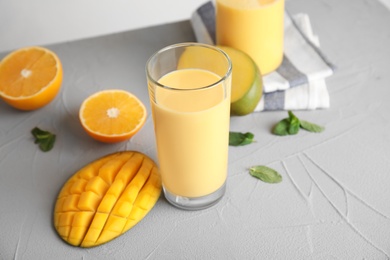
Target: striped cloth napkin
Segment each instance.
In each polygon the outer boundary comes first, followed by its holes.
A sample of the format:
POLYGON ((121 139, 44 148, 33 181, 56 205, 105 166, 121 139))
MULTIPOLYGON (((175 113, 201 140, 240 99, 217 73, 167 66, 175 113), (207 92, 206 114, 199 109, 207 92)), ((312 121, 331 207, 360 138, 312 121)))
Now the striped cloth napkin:
MULTIPOLYGON (((319 48, 319 41, 317 36, 313 34, 309 18, 307 14, 299 14, 292 17, 286 11, 285 16, 285 26, 284 55, 282 63, 277 70, 263 77, 264 93, 262 98, 254 111, 291 110, 308 110, 328 108, 330 106, 329 95, 325 82, 325 78, 333 74, 334 70, 334 66, 324 55, 319 48)), ((215 45, 215 7, 211 1, 199 7, 191 16, 191 22, 197 42, 215 45)))

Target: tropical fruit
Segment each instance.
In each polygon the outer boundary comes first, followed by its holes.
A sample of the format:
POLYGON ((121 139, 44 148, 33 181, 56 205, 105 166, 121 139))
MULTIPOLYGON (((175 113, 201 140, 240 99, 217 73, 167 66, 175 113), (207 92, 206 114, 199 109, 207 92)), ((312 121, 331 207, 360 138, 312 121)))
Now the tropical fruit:
POLYGON ((63 72, 61 63, 58 57, 55 53, 48 49, 41 47, 34 46, 19 49, 5 56, 0 63, 0 96, 5 102, 14 107, 21 110, 34 110, 42 107, 48 104, 55 98, 59 91, 62 83, 63 72))
POLYGON ((231 110, 231 114, 241 116, 249 114, 254 111, 262 96, 263 92, 263 86, 262 77, 258 67, 249 55, 239 50, 230 47, 222 46, 217 46, 227 53, 231 60, 233 65, 232 74, 231 110))
POLYGON ((134 226, 153 208, 161 193, 161 179, 155 163, 148 157, 140 152, 132 151, 126 151, 107 155, 87 165, 74 174, 64 185, 57 198, 54 211, 54 225, 57 232, 63 240, 74 246, 85 247, 94 247, 107 242, 119 236, 134 226))
POLYGON ((82 104, 79 111, 79 117, 82 125, 86 132, 93 138, 99 141, 109 143, 124 141, 129 139, 139 131, 145 123, 147 113, 144 105, 136 96, 126 91, 125 90, 113 90, 106 90, 100 91, 86 98, 82 104))

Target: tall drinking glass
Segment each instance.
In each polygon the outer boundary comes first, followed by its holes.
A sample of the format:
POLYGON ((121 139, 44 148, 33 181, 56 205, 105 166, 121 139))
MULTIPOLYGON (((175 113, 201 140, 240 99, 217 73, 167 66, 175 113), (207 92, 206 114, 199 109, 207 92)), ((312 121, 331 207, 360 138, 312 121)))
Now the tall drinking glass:
POLYGON ((216 41, 218 45, 226 45, 243 51, 253 58, 263 75, 267 74, 277 69, 283 61, 284 35, 284 10, 285 0, 254 0, 250 1, 236 0, 216 0, 216 41))
POLYGON ((164 194, 167 200, 175 206, 183 209, 194 210, 206 208, 216 203, 224 195, 227 172, 230 110, 231 74, 232 65, 229 57, 221 50, 212 46, 195 43, 182 43, 166 47, 154 54, 148 61, 146 67, 149 94, 156 140, 159 168, 162 178, 164 194))

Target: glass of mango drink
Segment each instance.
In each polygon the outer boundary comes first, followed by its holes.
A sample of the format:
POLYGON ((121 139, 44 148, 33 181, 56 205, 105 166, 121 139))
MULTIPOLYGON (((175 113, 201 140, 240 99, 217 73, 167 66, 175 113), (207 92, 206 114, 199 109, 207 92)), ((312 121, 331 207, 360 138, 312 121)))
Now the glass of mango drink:
POLYGON ((281 63, 283 58, 284 38, 284 0, 216 0, 216 41, 218 45, 225 45, 242 51, 246 53, 255 61, 259 68, 262 75, 268 74, 276 69, 281 63))
POLYGON ((221 199, 225 192, 225 184, 227 176, 229 130, 230 112, 231 78, 232 64, 227 54, 220 49, 209 45, 194 43, 181 43, 166 47, 152 55, 146 65, 146 72, 156 140, 159 169, 161 174, 164 194, 167 200, 173 205, 181 209, 194 210, 206 208, 213 205, 221 199), (202 55, 192 55, 193 51, 202 55))

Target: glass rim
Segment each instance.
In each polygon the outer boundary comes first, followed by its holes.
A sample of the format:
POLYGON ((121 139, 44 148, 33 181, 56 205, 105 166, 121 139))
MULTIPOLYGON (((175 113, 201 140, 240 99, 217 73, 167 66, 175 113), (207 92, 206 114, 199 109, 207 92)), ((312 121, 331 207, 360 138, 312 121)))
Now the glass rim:
MULTIPOLYGON (((274 5, 275 5, 280 2, 283 1, 285 2, 285 0, 273 0, 275 1, 271 1, 264 4, 260 4, 259 6, 246 8, 244 7, 239 9, 246 10, 257 10, 269 8, 273 6, 274 5)), ((229 5, 228 5, 226 6, 231 6, 229 5)), ((233 7, 236 8, 236 6, 233 7)), ((225 5, 224 3, 223 5, 225 5)))
POLYGON ((179 43, 170 45, 163 48, 154 53, 147 61, 146 66, 146 70, 147 78, 154 84, 159 87, 170 90, 179 91, 190 91, 207 89, 220 84, 224 81, 231 75, 232 71, 232 62, 229 56, 221 49, 217 47, 212 45, 194 42, 186 42, 184 43, 179 43), (150 75, 150 67, 149 65, 154 58, 158 55, 169 50, 174 49, 180 47, 190 47, 195 46, 211 49, 222 54, 226 59, 228 63, 228 67, 225 74, 217 81, 211 84, 201 87, 197 88, 185 89, 176 88, 164 85, 160 83, 156 80, 150 75))

